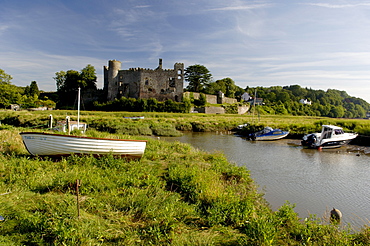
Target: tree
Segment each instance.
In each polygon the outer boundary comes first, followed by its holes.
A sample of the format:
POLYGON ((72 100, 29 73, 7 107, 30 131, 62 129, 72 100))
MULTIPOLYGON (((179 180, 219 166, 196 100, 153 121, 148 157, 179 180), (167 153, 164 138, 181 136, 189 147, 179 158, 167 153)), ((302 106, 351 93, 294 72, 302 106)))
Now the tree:
POLYGON ((59 71, 61 72, 56 72, 55 74, 56 76, 52 78, 56 81, 56 83, 57 91, 62 90, 60 89, 64 86, 66 78, 66 72, 64 71, 59 71))
POLYGON ((81 70, 81 72, 74 70, 68 70, 67 72, 63 71, 57 72, 55 73, 56 77, 53 77, 56 82, 58 92, 63 92, 68 93, 73 91, 77 91, 78 88, 88 88, 95 89, 97 88, 96 83, 97 79, 96 72, 95 68, 91 65, 89 63, 86 67, 81 70))
POLYGON ((202 65, 197 64, 195 65, 189 66, 189 67, 185 69, 185 80, 189 82, 189 86, 188 84, 187 89, 189 91, 198 92, 202 92, 204 88, 204 86, 208 84, 211 80, 212 76, 209 71, 206 67, 202 65))
POLYGON ((344 108, 341 106, 332 106, 332 107, 328 115, 329 117, 336 118, 340 118, 344 116, 345 112, 344 108))
POLYGON ((86 67, 81 70, 80 79, 83 81, 87 88, 97 89, 96 82, 97 84, 97 79, 96 72, 95 68, 90 64, 89 63, 86 67))
POLYGON ((0 103, 1 107, 8 107, 12 104, 18 104, 21 102, 22 98, 18 87, 17 87, 11 83, 12 77, 11 75, 6 74, 4 70, 0 69, 0 103))
MULTIPOLYGON (((223 78, 225 79, 218 80, 215 82, 210 83, 205 86, 205 88, 204 92, 208 94, 212 94, 215 95, 220 91, 224 93, 226 97, 229 97, 234 98, 235 96, 235 92, 239 90, 238 86, 236 86, 234 81, 230 78, 223 78)), ((244 89, 243 92, 244 94, 244 89)))
POLYGON ((59 97, 59 102, 60 106, 70 106, 74 104, 76 97, 70 95, 77 95, 78 88, 85 89, 92 89, 96 90, 97 88, 96 84, 97 78, 95 69, 92 65, 88 64, 86 67, 81 70, 81 72, 75 70, 61 71, 55 73, 56 77, 53 77, 56 82, 57 88, 57 93, 59 97))
POLYGON ((38 97, 40 94, 40 92, 38 88, 37 83, 36 81, 32 81, 30 85, 31 86, 26 86, 25 91, 24 89, 24 94, 28 96, 32 96, 36 95, 38 97))
POLYGON ((6 74, 4 70, 0 69, 0 83, 11 84, 12 77, 13 76, 6 74))

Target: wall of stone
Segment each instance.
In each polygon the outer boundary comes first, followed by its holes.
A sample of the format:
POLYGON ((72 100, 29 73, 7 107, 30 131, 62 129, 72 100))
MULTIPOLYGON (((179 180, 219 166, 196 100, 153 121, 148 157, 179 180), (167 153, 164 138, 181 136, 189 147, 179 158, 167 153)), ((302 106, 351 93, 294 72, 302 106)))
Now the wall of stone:
MULTIPOLYGON (((223 97, 221 99, 216 95, 205 94, 207 102, 207 103, 214 104, 220 104, 225 103, 232 104, 237 103, 237 99, 233 98, 223 97)), ((190 98, 190 95, 193 95, 194 99, 199 99, 200 95, 200 93, 194 92, 185 92, 184 91, 183 96, 186 97, 190 98)))
POLYGON ((144 99, 155 98, 160 101, 163 101, 169 99, 176 101, 181 101, 183 92, 184 70, 184 63, 174 63, 174 69, 162 69, 162 59, 159 60, 159 65, 156 69, 132 68, 125 70, 120 70, 120 61, 109 61, 109 66, 104 68, 104 91, 106 92, 108 100, 113 100, 120 97, 140 98, 144 99))
POLYGON ((238 114, 244 114, 248 112, 250 108, 250 106, 248 105, 244 106, 238 106, 238 114))
POLYGON ((222 107, 202 107, 198 108, 194 108, 193 112, 194 111, 195 111, 199 113, 214 114, 225 114, 225 109, 222 107))

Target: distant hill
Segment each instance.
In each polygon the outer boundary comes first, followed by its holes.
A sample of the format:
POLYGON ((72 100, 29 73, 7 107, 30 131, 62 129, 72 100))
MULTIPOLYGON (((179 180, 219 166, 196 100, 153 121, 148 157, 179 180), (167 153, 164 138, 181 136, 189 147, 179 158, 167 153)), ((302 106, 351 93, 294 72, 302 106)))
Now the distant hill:
POLYGON ((288 114, 295 115, 318 116, 322 116, 340 118, 367 118, 367 113, 370 109, 370 104, 363 99, 350 96, 344 91, 334 89, 322 90, 316 90, 309 88, 303 88, 298 85, 292 85, 288 86, 281 86, 246 88, 246 91, 253 97, 257 92, 257 97, 263 99, 263 105, 258 107, 259 112, 263 114, 288 114))

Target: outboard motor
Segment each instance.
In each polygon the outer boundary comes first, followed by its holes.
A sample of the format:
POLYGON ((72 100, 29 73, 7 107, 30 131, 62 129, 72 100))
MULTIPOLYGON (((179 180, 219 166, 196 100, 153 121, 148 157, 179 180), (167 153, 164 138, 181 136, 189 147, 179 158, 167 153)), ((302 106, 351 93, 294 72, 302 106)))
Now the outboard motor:
POLYGON ((248 139, 254 141, 256 140, 256 136, 255 133, 252 133, 248 135, 248 139))
POLYGON ((315 147, 315 143, 317 142, 317 138, 315 134, 309 134, 311 135, 304 136, 303 141, 302 139, 301 143, 303 146, 307 146, 313 148, 315 147))

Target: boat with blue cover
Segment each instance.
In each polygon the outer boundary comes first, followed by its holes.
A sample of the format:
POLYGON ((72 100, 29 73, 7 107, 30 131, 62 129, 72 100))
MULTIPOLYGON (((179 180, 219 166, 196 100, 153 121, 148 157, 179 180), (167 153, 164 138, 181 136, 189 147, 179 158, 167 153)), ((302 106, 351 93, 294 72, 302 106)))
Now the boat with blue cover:
POLYGON ((266 140, 268 141, 281 139, 285 137, 289 134, 289 131, 284 131, 280 129, 274 129, 270 127, 266 127, 262 130, 254 133, 249 134, 248 137, 249 140, 257 140, 261 141, 262 140, 266 140))

